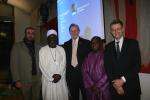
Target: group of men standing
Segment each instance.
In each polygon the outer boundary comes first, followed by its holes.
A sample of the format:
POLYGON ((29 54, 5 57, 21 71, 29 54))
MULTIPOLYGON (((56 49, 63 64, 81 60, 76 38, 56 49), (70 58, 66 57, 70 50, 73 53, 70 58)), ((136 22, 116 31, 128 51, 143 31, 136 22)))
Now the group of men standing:
MULTIPOLYGON (((57 32, 52 29, 47 32, 47 42, 48 44, 40 49, 41 46, 37 45, 34 41, 35 30, 31 27, 27 27, 25 30, 25 37, 23 41, 14 45, 12 49, 11 58, 11 69, 13 80, 15 83, 16 88, 22 90, 24 100, 39 100, 41 84, 40 79, 41 79, 40 74, 42 71, 42 94, 43 100, 79 100, 79 91, 81 91, 82 96, 83 100, 87 100, 87 98, 83 80, 82 65, 84 61, 91 49, 91 45, 89 40, 84 39, 79 36, 80 30, 79 26, 76 24, 71 24, 69 28, 69 32, 72 38, 63 44, 65 45, 61 46, 57 45, 57 32)), ((131 99, 136 100, 140 100, 140 96, 141 92, 139 78, 138 74, 140 70, 141 60, 139 47, 137 41, 135 40, 125 38, 124 33, 124 27, 122 21, 117 19, 112 21, 110 25, 110 30, 113 37, 114 37, 114 41, 113 41, 105 46, 104 55, 104 65, 108 78, 110 87, 110 91, 112 100, 127 100, 131 99)), ((95 99, 98 100, 100 99, 95 99)))

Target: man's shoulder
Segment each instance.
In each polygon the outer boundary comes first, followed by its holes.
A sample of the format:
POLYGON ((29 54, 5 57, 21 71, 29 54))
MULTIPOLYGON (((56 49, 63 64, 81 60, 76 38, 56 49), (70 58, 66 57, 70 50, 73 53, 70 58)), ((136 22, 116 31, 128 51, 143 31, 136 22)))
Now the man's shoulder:
POLYGON ((124 38, 125 41, 133 42, 137 42, 137 40, 136 39, 124 38))
POLYGON ((79 40, 87 42, 91 42, 87 39, 85 39, 81 37, 80 36, 79 40))
POLYGON ((64 41, 64 45, 72 44, 71 43, 71 39, 65 42, 64 41))
POLYGON ((46 45, 42 47, 41 46, 40 51, 46 50, 48 47, 48 45, 46 45))
POLYGON ((138 41, 135 39, 124 38, 124 41, 129 44, 138 44, 138 41))
POLYGON ((39 46, 43 46, 43 44, 36 42, 35 41, 35 45, 39 46))
POLYGON ((86 39, 80 37, 79 40, 79 44, 82 45, 89 45, 90 43, 90 41, 86 39))
POLYGON ((40 48, 44 46, 40 43, 36 43, 38 42, 34 43, 35 47, 40 48))
POLYGON ((113 41, 109 42, 109 43, 105 45, 105 48, 111 47, 114 43, 114 41, 113 41))
POLYGON ((56 49, 62 52, 66 51, 64 50, 63 46, 59 45, 57 45, 56 49))
POLYGON ((22 46, 24 42, 23 41, 19 41, 19 42, 14 43, 13 47, 14 45, 14 47, 18 47, 22 46))
POLYGON ((58 50, 59 49, 63 49, 62 45, 57 45, 58 50))
POLYGON ((19 41, 15 43, 16 45, 23 44, 25 42, 21 41, 19 41))

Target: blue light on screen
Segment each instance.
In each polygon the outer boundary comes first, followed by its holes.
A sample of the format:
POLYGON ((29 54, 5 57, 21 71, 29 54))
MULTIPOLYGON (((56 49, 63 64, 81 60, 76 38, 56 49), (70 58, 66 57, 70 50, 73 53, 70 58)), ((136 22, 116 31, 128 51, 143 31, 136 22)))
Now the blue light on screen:
POLYGON ((69 28, 69 27, 71 23, 75 23, 79 25, 80 29, 80 36, 82 37, 90 40, 93 36, 99 36, 103 39, 105 38, 104 31, 104 27, 103 10, 103 5, 102 0, 57 0, 58 18, 58 26, 59 40, 59 44, 63 44, 65 42, 70 39, 69 28))

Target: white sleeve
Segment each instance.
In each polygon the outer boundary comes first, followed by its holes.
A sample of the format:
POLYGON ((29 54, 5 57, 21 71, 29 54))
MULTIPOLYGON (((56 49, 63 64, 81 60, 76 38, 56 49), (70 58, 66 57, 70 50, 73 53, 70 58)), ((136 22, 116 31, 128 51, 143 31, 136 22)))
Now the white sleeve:
POLYGON ((41 51, 39 53, 39 67, 41 71, 43 76, 49 81, 53 81, 53 77, 52 76, 53 74, 48 73, 47 70, 46 71, 42 63, 43 60, 44 62, 44 59, 43 59, 41 51))
POLYGON ((124 76, 123 75, 121 78, 124 82, 125 84, 126 80, 124 76))
POLYGON ((61 55, 62 57, 61 62, 59 66, 58 75, 59 73, 62 77, 65 76, 66 66, 66 56, 65 52, 63 48, 61 48, 61 55))

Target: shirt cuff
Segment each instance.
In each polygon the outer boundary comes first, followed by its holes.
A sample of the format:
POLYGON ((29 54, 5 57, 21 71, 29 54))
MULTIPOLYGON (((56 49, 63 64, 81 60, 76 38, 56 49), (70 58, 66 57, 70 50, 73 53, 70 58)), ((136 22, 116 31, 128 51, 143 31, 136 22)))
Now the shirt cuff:
POLYGON ((123 75, 121 78, 124 82, 125 84, 126 80, 124 76, 123 75))

